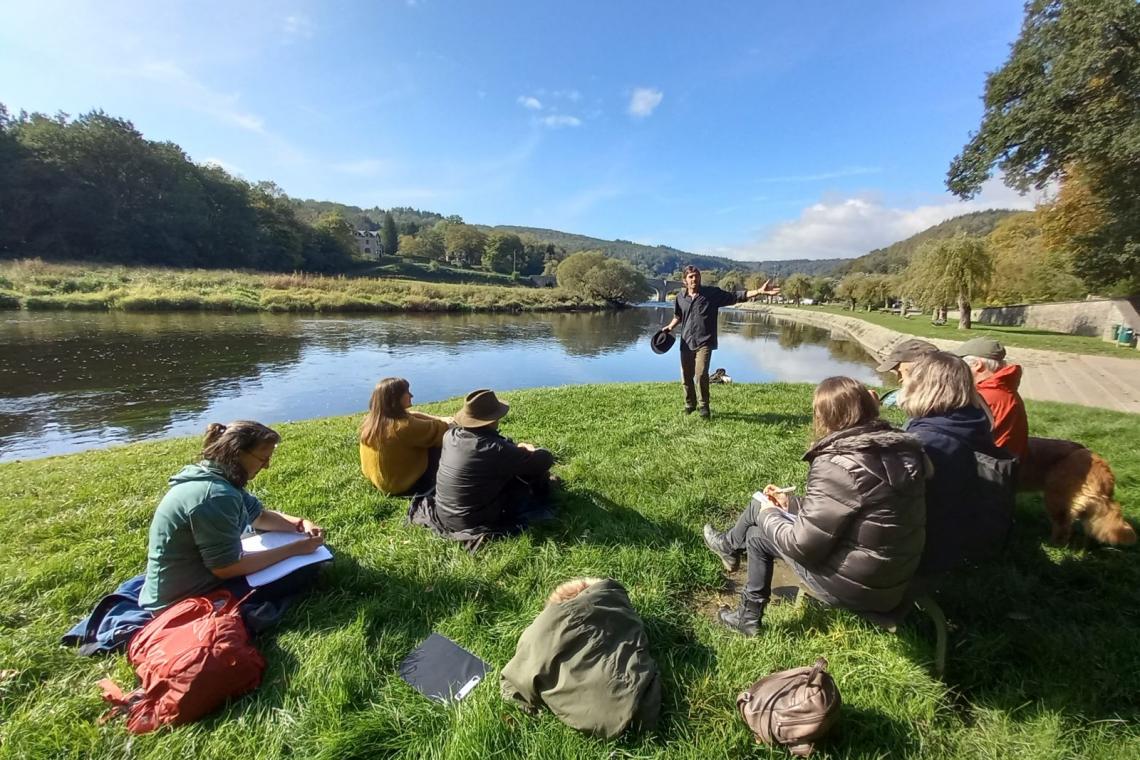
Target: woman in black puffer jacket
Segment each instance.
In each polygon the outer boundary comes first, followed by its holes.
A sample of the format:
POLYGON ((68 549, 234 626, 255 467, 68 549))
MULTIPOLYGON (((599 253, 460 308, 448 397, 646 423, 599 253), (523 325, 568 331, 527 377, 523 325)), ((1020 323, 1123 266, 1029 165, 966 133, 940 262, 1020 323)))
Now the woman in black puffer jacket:
POLYGON ((804 498, 780 494, 772 484, 765 489, 768 500, 754 500, 729 531, 720 534, 707 524, 704 529, 705 542, 730 572, 736 568, 741 551, 748 555, 748 574, 739 610, 721 609, 720 622, 747 635, 755 635, 770 596, 773 559, 786 561, 813 593, 828 603, 856 610, 884 612, 898 606, 918 566, 925 541, 925 482, 930 466, 919 441, 879 418, 879 404, 867 389, 851 378, 832 376, 818 385, 812 402, 817 441, 803 457, 811 464, 804 498))

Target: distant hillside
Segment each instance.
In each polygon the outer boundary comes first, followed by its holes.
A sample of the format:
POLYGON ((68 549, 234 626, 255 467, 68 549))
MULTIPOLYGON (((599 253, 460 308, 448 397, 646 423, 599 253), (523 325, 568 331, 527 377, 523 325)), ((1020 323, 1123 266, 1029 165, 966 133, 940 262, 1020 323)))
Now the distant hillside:
POLYGON ((686 265, 692 264, 702 269, 761 271, 774 277, 783 277, 795 272, 810 274, 827 274, 848 259, 765 261, 739 261, 717 256, 696 254, 663 245, 652 246, 635 243, 627 240, 606 240, 549 229, 504 225, 481 228, 485 230, 501 230, 529 236, 561 246, 571 253, 583 250, 599 250, 612 257, 626 260, 642 271, 661 277, 671 274, 686 265))
POLYGON ((882 273, 893 274, 905 269, 918 248, 926 241, 950 237, 962 233, 981 236, 988 235, 1000 221, 1012 215, 1029 212, 1007 210, 987 210, 967 214, 944 221, 910 237, 852 260, 848 260, 836 269, 835 274, 840 276, 853 272, 882 273))
MULTIPOLYGON (((626 240, 607 240, 551 229, 506 225, 492 226, 473 224, 485 232, 496 230, 511 232, 558 245, 570 253, 586 250, 600 250, 612 257, 626 260, 642 271, 655 276, 665 277, 691 263, 702 269, 726 271, 732 269, 754 272, 758 270, 777 279, 798 272, 813 275, 830 273, 849 259, 762 261, 739 261, 717 256, 695 254, 665 245, 649 246, 626 240)), ((392 213, 401 234, 411 234, 444 220, 459 221, 459 217, 446 217, 435 212, 403 207, 384 209, 377 207, 369 209, 328 201, 289 199, 299 219, 312 224, 324 213, 339 212, 357 229, 379 230, 387 210, 392 213)))

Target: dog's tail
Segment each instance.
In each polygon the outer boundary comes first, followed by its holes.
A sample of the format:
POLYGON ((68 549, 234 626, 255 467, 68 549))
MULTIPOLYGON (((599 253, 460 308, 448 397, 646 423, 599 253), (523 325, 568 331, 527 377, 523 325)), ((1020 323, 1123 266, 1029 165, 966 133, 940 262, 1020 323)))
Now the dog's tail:
POLYGON ((1090 466, 1084 481, 1074 501, 1074 510, 1086 517, 1087 532, 1096 540, 1106 544, 1117 545, 1134 544, 1137 540, 1136 530, 1123 518, 1120 504, 1113 499, 1115 480, 1114 475, 1108 464, 1100 455, 1090 452, 1090 466))

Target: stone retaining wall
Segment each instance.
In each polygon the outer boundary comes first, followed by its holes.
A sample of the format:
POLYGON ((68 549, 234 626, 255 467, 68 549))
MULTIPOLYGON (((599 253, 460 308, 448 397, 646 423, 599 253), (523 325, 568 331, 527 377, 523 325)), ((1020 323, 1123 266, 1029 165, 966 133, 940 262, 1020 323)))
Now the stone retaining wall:
POLYGON ((974 310, 974 320, 980 324, 1013 325, 1062 333, 1090 336, 1099 336, 1105 340, 1112 340, 1112 325, 1127 325, 1140 333, 1140 315, 1128 299, 1090 299, 1083 301, 993 307, 974 310))

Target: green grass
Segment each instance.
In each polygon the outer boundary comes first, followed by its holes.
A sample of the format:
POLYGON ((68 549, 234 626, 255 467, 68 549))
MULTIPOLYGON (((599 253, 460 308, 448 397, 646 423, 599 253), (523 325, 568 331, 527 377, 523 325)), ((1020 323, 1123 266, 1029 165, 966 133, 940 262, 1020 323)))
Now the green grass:
POLYGON ((851 317, 904 333, 924 338, 936 338, 962 342, 972 337, 991 337, 1008 346, 1081 354, 1140 359, 1140 351, 1134 349, 1118 348, 1115 343, 1105 341, 1098 337, 1082 336, 1051 332, 1018 326, 1006 326, 974 324, 970 330, 958 330, 957 320, 951 320, 945 325, 933 325, 928 315, 916 315, 906 318, 890 313, 863 310, 851 311, 836 305, 793 307, 851 317))
MULTIPOLYGON (((132 676, 124 658, 88 659, 58 645, 58 637, 121 580, 143 570, 148 522, 169 475, 196 458, 197 441, 183 438, 0 466, 0 532, 0 753, 12 758, 407 758, 787 757, 755 746, 734 709, 735 694, 769 671, 807 664, 825 654, 844 697, 842 728, 819 757, 1030 758, 1132 758, 1140 756, 1140 567, 1135 550, 1052 548, 1038 497, 1023 497, 1009 557, 998 566, 958 577, 941 597, 953 630, 945 683, 929 675, 934 637, 920 618, 892 636, 843 611, 785 604, 771 608, 760 637, 749 640, 719 627, 703 612, 725 586, 720 565, 699 540, 702 522, 725 526, 758 485, 804 482, 811 387, 785 384, 714 386, 712 422, 681 414, 681 388, 672 383, 534 389, 502 394, 513 405, 504 432, 554 449, 564 481, 558 522, 518 538, 494 543, 475 556, 403 521, 407 501, 380 496, 359 475, 353 417, 280 425, 283 441, 271 468, 252 487, 268 505, 317 519, 327 528, 336 556, 318 591, 291 609, 278 629, 256 640, 269 663, 263 687, 198 724, 135 738, 117 721, 101 727, 97 680, 109 674, 125 686, 132 676), (455 710, 436 705, 413 693, 395 674, 400 659, 434 629, 501 667, 554 584, 577 575, 606 575, 624 582, 647 627, 664 682, 663 715, 657 731, 606 742, 579 735, 547 713, 530 718, 500 699, 496 672, 455 710)), ((1029 406, 1032 433, 1080 439, 1107 457, 1117 472, 1119 498, 1132 518, 1140 516, 1137 416, 1039 402, 1029 406)), ((454 401, 426 408, 453 413, 454 401)))
POLYGON ((606 302, 586 298, 559 288, 536 288, 511 285, 508 277, 475 273, 466 278, 459 270, 441 268, 435 272, 415 264, 395 263, 373 269, 374 276, 327 276, 297 273, 287 275, 223 270, 189 270, 80 264, 51 264, 36 260, 0 262, 0 309, 163 311, 355 313, 470 311, 564 311, 608 308, 606 302), (424 282, 421 276, 440 282, 424 282))

